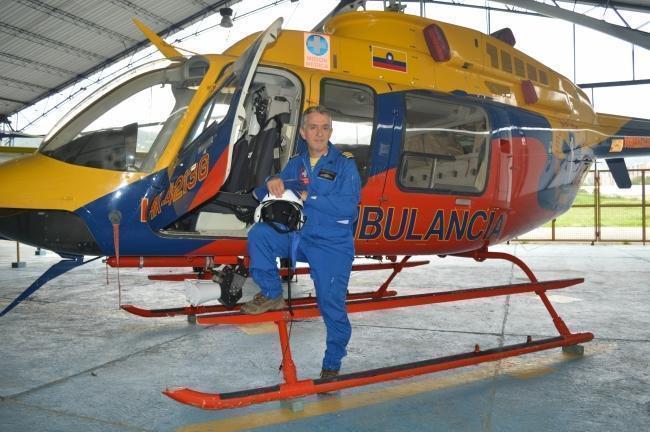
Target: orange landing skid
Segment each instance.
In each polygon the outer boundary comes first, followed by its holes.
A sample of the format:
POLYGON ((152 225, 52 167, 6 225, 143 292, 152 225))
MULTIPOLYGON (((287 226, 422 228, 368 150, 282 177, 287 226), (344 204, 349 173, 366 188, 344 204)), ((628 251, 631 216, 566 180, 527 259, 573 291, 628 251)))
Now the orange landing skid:
MULTIPOLYGON (((231 308, 221 305, 191 306, 163 309, 147 309, 128 304, 123 304, 120 307, 127 312, 142 317, 150 318, 155 317, 168 317, 188 315, 198 315, 214 313, 235 312, 240 310, 241 304, 238 304, 231 308)), ((309 296, 307 297, 292 298, 292 306, 309 305, 316 305, 316 297, 309 296)), ((376 297, 376 291, 371 292, 351 293, 347 295, 347 300, 362 299, 368 299, 376 297)), ((386 291, 383 295, 388 297, 397 295, 396 291, 386 291)))
MULTIPOLYGON (((374 292, 352 293, 347 296, 347 300, 378 298, 395 296, 397 291, 388 291, 388 287, 397 274, 404 269, 428 264, 429 260, 415 261, 407 261, 412 257, 406 256, 399 262, 363 264, 353 265, 352 271, 393 270, 384 283, 374 292)), ((194 306, 188 306, 164 309, 147 309, 128 304, 119 306, 125 311, 141 317, 171 317, 181 315, 191 316, 212 313, 218 313, 230 311, 238 311, 242 304, 229 308, 222 305, 194 306)), ((161 275, 150 275, 149 279, 157 280, 180 281, 187 279, 212 279, 212 274, 206 273, 179 274, 161 275)), ((309 297, 292 299, 292 305, 297 306, 301 305, 316 304, 316 297, 309 297)), ((309 267, 296 268, 293 274, 309 274, 309 267)), ((281 276, 288 276, 289 270, 283 267, 279 272, 281 276)))
POLYGON ((483 351, 477 346, 473 352, 343 375, 327 379, 298 380, 296 367, 293 363, 287 330, 287 320, 309 318, 321 315, 316 305, 307 305, 256 315, 247 315, 237 312, 230 312, 197 317, 200 324, 244 324, 274 321, 278 327, 282 356, 282 369, 285 382, 279 385, 220 394, 205 393, 185 388, 164 390, 164 394, 182 403, 205 409, 222 409, 246 406, 252 404, 299 397, 391 380, 404 378, 491 361, 553 348, 579 344, 593 339, 593 333, 572 334, 553 309, 545 294, 546 290, 564 288, 584 282, 582 278, 540 282, 535 280, 527 283, 423 294, 347 301, 348 313, 362 312, 488 297, 534 292, 541 297, 551 316, 560 336, 553 338, 534 341, 529 337, 526 343, 490 349, 483 351))
MULTIPOLYGON (((457 301, 488 297, 517 294, 536 291, 542 292, 547 290, 564 288, 584 282, 583 278, 557 280, 478 288, 422 294, 354 300, 350 300, 346 302, 348 313, 366 312, 396 308, 457 301)), ((227 312, 218 314, 197 316, 198 324, 231 324, 236 325, 256 323, 285 321, 293 319, 302 319, 320 316, 320 312, 316 304, 292 307, 291 313, 288 308, 256 315, 249 315, 238 312, 227 312)))
POLYGON ((272 386, 221 394, 204 393, 185 388, 177 389, 167 389, 162 393, 179 402, 204 409, 225 409, 242 407, 253 404, 302 397, 319 393, 337 391, 343 389, 398 379, 402 379, 435 372, 467 366, 564 346, 574 345, 592 340, 594 335, 590 333, 578 333, 546 339, 484 350, 477 350, 466 353, 355 373, 341 375, 327 379, 304 380, 272 386))

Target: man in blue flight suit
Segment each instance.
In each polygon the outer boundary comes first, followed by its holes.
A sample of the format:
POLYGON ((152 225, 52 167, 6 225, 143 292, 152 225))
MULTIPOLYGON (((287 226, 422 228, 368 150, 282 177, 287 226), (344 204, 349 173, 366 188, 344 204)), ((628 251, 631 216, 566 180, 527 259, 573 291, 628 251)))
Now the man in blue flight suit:
POLYGON ((284 308, 286 304, 282 296, 282 288, 275 258, 292 256, 298 261, 309 263, 311 276, 316 288, 318 306, 325 322, 327 332, 326 349, 322 365, 321 378, 329 378, 337 375, 351 335, 351 326, 347 316, 345 300, 354 254, 353 227, 358 214, 357 205, 360 200, 360 177, 355 163, 351 155, 342 153, 329 142, 332 132, 332 118, 330 112, 323 106, 315 106, 307 109, 303 114, 300 133, 307 144, 307 151, 291 158, 279 175, 268 179, 265 186, 256 189, 253 194, 260 200, 268 194, 281 198, 286 188, 296 191, 303 202, 306 221, 297 238, 298 245, 294 245, 295 254, 291 253, 292 246, 291 235, 279 233, 267 223, 256 223, 248 233, 248 249, 251 260, 249 272, 262 290, 250 301, 241 307, 242 313, 255 314, 284 308))

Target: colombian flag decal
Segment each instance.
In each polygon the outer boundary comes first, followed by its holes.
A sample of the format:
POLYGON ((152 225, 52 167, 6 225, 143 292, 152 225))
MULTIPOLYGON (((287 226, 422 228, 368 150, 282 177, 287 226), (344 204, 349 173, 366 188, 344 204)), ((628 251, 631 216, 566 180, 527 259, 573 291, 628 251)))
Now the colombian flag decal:
POLYGON ((372 46, 372 67, 391 70, 402 72, 407 72, 407 52, 395 50, 374 46, 372 46))

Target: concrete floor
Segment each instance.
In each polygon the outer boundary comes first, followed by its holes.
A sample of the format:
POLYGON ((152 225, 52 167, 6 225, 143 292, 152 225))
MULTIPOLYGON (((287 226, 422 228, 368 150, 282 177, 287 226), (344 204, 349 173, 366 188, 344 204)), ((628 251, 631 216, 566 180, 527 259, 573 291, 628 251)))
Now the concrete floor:
MULTIPOLYGON (((195 327, 182 318, 144 319, 117 310, 116 270, 111 269, 107 286, 105 266, 98 261, 83 266, 51 282, 0 321, 0 431, 221 431, 234 430, 295 431, 364 430, 409 431, 645 431, 650 421, 650 247, 638 246, 519 244, 496 247, 525 259, 540 279, 586 277, 585 284, 551 293, 551 300, 572 331, 592 331, 597 338, 586 345, 584 357, 571 357, 558 349, 416 378, 343 391, 333 396, 303 398, 304 410, 296 413, 275 402, 228 411, 205 411, 178 404, 160 393, 165 387, 186 386, 205 391, 229 391, 274 384, 281 379, 278 369, 280 354, 273 325, 195 327)), ((555 328, 536 296, 529 294, 352 315, 353 335, 343 372, 349 372, 469 351, 478 343, 484 348, 524 341, 527 334, 535 338, 555 336, 555 328)), ((391 285, 404 294, 525 281, 521 272, 505 262, 476 263, 467 259, 431 257, 430 265, 407 270, 391 285)), ((123 302, 149 307, 169 307, 184 304, 184 283, 149 282, 145 275, 167 270, 121 270, 123 302)), ((35 256, 32 248, 20 246, 26 269, 10 269, 10 263, 15 260, 15 243, 0 241, 0 304, 4 306, 58 258, 54 255, 35 256)), ((325 333, 320 319, 294 323, 291 339, 300 378, 318 376, 325 333)), ((376 289, 388 272, 353 273, 351 291, 376 289)), ((310 291, 312 282, 302 276, 298 290, 310 291)), ((254 285, 245 286, 246 298, 255 292, 254 285)))

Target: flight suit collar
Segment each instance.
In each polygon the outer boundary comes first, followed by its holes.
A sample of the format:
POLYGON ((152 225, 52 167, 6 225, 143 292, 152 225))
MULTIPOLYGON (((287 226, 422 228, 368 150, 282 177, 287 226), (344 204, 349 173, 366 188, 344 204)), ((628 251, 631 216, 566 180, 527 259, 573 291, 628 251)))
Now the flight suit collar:
MULTIPOLYGON (((317 167, 336 157, 339 152, 337 148, 328 140, 328 149, 327 153, 321 156, 317 162, 313 169, 315 171, 317 167)), ((309 152, 310 151, 306 150, 303 155, 303 160, 306 166, 311 173, 310 156, 309 152)))

